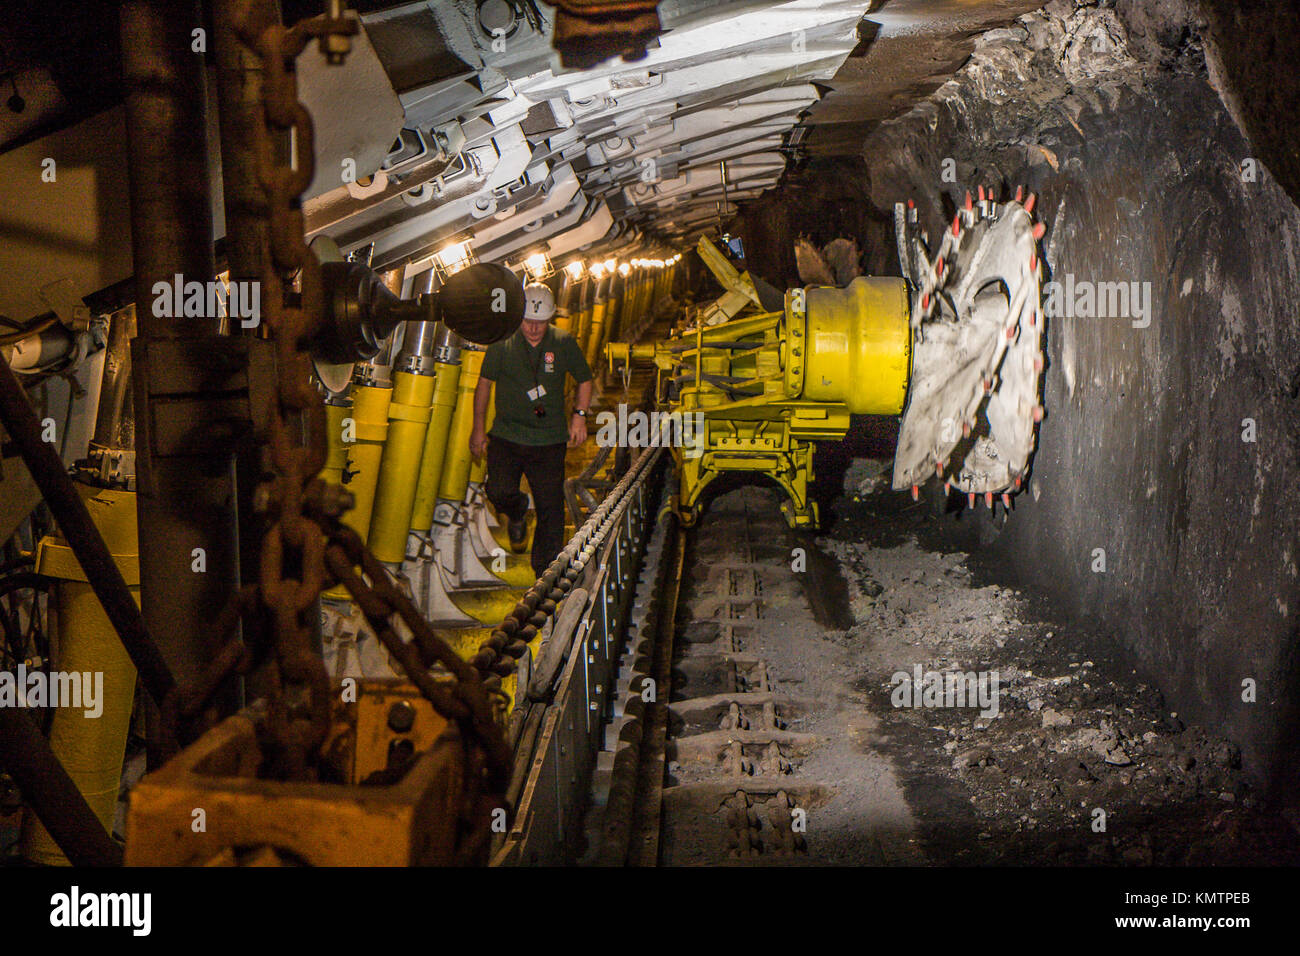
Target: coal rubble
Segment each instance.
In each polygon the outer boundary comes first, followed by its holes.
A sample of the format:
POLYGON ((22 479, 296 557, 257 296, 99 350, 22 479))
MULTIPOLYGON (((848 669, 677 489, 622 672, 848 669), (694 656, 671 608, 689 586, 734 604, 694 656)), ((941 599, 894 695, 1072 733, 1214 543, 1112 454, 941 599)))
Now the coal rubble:
POLYGON ((992 581, 962 552, 944 552, 926 507, 870 481, 873 463, 856 461, 846 480, 848 496, 836 507, 844 520, 820 544, 838 557, 850 586, 855 622, 836 642, 860 650, 866 671, 855 687, 879 723, 876 749, 890 757, 911 810, 922 847, 930 863, 1064 865, 1202 865, 1300 862, 1300 841, 1292 824, 1263 805, 1235 745, 1207 728, 1186 724, 1140 674, 1117 663, 1118 636, 1056 623, 1051 607, 992 581), (897 689, 906 674, 988 675, 997 688, 996 707, 898 706, 897 689), (855 538, 870 525, 872 540, 855 538))

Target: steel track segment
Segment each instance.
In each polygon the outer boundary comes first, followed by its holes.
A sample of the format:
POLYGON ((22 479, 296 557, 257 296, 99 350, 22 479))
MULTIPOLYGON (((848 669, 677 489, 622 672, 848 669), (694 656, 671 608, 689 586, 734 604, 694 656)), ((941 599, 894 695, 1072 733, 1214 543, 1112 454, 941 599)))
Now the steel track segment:
POLYGON ((673 650, 674 670, 684 674, 684 686, 674 681, 675 695, 667 709, 675 731, 665 748, 677 771, 658 791, 645 793, 643 800, 656 800, 662 832, 659 859, 666 865, 789 862, 805 858, 807 847, 802 834, 792 829, 795 808, 818 805, 829 799, 835 788, 803 775, 799 765, 819 744, 818 737, 782 730, 782 715, 797 703, 775 690, 766 658, 752 640, 759 628, 781 626, 765 605, 768 586, 784 587, 784 574, 794 575, 786 559, 772 557, 792 542, 785 527, 766 527, 779 518, 767 497, 748 488, 734 494, 742 496, 740 510, 711 509, 703 526, 690 530, 690 561, 682 556, 682 583, 685 616, 697 619, 676 629, 680 638, 673 650), (711 641, 691 641, 690 628, 707 624, 702 633, 717 632, 711 641))
POLYGON ((659 865, 659 858, 663 792, 666 773, 666 753, 672 683, 672 663, 678 604, 684 560, 684 530, 674 523, 670 539, 670 568, 662 588, 662 604, 658 619, 653 673, 657 695, 655 702, 651 704, 638 781, 638 794, 633 816, 628 865, 642 867, 659 865))

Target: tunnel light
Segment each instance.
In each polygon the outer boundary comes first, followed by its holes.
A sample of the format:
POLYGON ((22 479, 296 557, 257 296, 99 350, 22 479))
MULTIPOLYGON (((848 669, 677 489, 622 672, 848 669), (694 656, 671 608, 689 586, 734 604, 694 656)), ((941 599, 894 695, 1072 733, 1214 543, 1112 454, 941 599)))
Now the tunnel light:
POLYGON ((576 281, 582 278, 585 267, 582 260, 573 260, 564 267, 571 281, 576 281))
POLYGON ((603 262, 596 262, 591 265, 589 270, 592 277, 598 280, 604 276, 606 270, 603 262))
POLYGON ((535 282, 540 282, 554 274, 554 268, 548 255, 542 250, 525 258, 523 262, 524 269, 530 279, 535 282))
POLYGON ((611 272, 615 271, 618 265, 617 259, 609 258, 602 263, 605 272, 611 272))
POLYGON ((473 263, 475 259, 468 239, 452 243, 435 253, 433 257, 435 264, 441 271, 444 279, 459 272, 473 263))
POLYGON ((618 267, 619 276, 625 277, 629 275, 631 271, 631 264, 627 262, 623 262, 618 267))

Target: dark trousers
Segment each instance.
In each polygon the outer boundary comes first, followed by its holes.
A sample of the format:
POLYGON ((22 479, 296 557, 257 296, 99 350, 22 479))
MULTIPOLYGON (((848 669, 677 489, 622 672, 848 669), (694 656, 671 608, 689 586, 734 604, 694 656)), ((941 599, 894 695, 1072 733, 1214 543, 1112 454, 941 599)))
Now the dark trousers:
POLYGON ((563 488, 567 447, 565 443, 542 446, 527 446, 488 436, 486 494, 499 515, 517 521, 525 517, 528 505, 527 496, 520 491, 520 475, 526 476, 533 496, 537 519, 532 544, 531 565, 539 578, 564 545, 565 507, 563 488))

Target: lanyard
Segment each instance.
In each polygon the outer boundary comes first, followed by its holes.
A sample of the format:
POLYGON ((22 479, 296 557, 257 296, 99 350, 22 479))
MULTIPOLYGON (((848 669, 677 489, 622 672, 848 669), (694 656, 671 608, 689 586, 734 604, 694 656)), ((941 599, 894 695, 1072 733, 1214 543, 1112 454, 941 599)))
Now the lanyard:
MULTIPOLYGON (((533 375, 535 389, 541 386, 539 380, 541 361, 544 355, 547 337, 551 334, 549 326, 537 346, 537 354, 535 359, 529 361, 533 375)), ((522 330, 518 333, 520 342, 524 349, 526 361, 528 359, 528 349, 531 347, 523 335, 522 330)))

